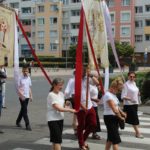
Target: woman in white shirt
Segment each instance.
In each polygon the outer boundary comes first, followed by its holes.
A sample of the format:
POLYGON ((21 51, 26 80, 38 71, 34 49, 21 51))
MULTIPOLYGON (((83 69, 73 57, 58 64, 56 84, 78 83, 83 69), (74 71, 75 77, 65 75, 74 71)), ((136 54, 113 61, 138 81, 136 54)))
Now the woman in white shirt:
POLYGON ((123 87, 123 83, 121 79, 117 79, 113 81, 112 82, 110 86, 109 91, 106 92, 103 97, 104 113, 103 112, 104 117, 104 121, 107 129, 107 141, 105 146, 105 150, 109 150, 111 149, 111 145, 113 145, 113 150, 119 150, 118 145, 121 141, 118 129, 119 127, 119 119, 124 120, 125 120, 126 114, 121 111, 118 106, 119 105, 119 101, 116 95, 122 88, 123 87))
POLYGON ((139 123, 138 112, 137 114, 138 110, 138 105, 139 103, 138 98, 140 94, 139 91, 138 87, 136 85, 135 80, 136 74, 133 72, 129 72, 128 75, 128 80, 124 85, 122 92, 121 97, 124 101, 124 110, 127 114, 126 123, 131 124, 133 127, 135 131, 135 136, 138 138, 143 138, 143 134, 142 136, 139 130, 139 123))
POLYGON ((73 109, 64 107, 64 96, 63 92, 61 92, 64 82, 63 80, 59 78, 56 78, 53 80, 52 87, 49 94, 48 93, 47 102, 47 119, 50 132, 50 140, 53 144, 53 150, 61 150, 62 136, 63 127, 64 113, 62 112, 70 112, 74 113, 77 112, 73 109))

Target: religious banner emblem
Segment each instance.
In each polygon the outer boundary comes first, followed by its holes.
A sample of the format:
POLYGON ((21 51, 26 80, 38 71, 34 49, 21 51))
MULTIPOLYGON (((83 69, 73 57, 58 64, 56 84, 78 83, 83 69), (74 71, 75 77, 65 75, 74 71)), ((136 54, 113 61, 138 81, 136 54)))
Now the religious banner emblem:
POLYGON ((14 32, 14 17, 15 19, 14 15, 15 13, 13 11, 6 8, 0 5, 0 65, 8 65, 9 67, 13 66, 13 59, 14 45, 14 41, 15 37, 14 32))

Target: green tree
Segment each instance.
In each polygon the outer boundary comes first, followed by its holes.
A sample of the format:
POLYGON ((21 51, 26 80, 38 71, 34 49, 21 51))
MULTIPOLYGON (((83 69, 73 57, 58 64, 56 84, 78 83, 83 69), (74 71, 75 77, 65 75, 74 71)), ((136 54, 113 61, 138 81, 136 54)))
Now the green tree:
MULTIPOLYGON (((127 43, 123 43, 123 44, 117 41, 115 42, 116 50, 117 54, 119 58, 122 58, 122 61, 126 61, 123 63, 127 64, 131 63, 132 58, 134 54, 134 47, 133 47, 127 43)), ((112 48, 109 42, 108 47, 109 57, 110 65, 111 63, 114 67, 116 64, 113 52, 112 53, 112 48)))

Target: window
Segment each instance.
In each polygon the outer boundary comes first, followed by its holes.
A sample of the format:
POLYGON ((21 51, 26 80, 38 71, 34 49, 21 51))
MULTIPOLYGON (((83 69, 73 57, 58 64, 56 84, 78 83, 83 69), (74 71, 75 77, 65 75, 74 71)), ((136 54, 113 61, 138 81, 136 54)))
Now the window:
POLYGON ((50 8, 51 11, 58 11, 58 6, 56 5, 51 5, 50 8))
POLYGON ((122 6, 129 6, 130 4, 130 0, 122 0, 122 6))
POLYGON ((71 0, 72 3, 77 3, 81 2, 81 0, 71 0))
POLYGON ((71 29, 79 29, 79 23, 72 23, 71 25, 71 29))
POLYGON ((36 22, 35 19, 32 20, 32 24, 34 27, 36 22))
POLYGON ((38 31, 38 38, 44 38, 44 31, 38 31))
POLYGON ((31 20, 29 19, 24 19, 26 20, 22 20, 22 24, 25 25, 31 25, 31 20))
POLYGON ((130 36, 130 27, 121 27, 121 36, 130 36))
POLYGON ((68 24, 64 24, 62 28, 63 28, 64 31, 69 30, 69 25, 68 24))
POLYGON ((50 17, 50 24, 57 24, 57 17, 50 17))
POLYGON ((38 44, 38 49, 39 51, 43 51, 44 49, 44 44, 38 44))
POLYGON ((68 18, 69 16, 68 11, 63 11, 63 18, 68 18))
POLYGON ((13 3, 10 3, 10 7, 15 8, 19 8, 19 3, 17 2, 13 3))
POLYGON ((31 37, 31 32, 26 32, 27 37, 31 37))
POLYGON ((115 15, 116 14, 112 13, 110 14, 111 20, 111 22, 115 22, 115 15))
POLYGON ((22 13, 31 13, 31 7, 24 7, 20 10, 22 10, 22 13))
POLYGON ((57 49, 57 45, 59 44, 54 43, 50 43, 50 51, 56 51, 57 49))
POLYGON ((143 7, 141 6, 136 6, 135 9, 135 13, 143 13, 143 7))
POLYGON ((38 21, 38 25, 44 25, 45 23, 44 18, 38 18, 37 23, 38 21))
POLYGON ((78 39, 78 37, 76 36, 72 36, 71 38, 71 42, 72 44, 76 44, 78 39))
POLYGON ((57 37, 58 35, 58 33, 55 29, 54 31, 50 31, 50 37, 57 37))
POLYGON ((72 10, 71 12, 71 16, 80 16, 80 10, 72 10))
POLYGON ((150 26, 150 19, 146 20, 145 19, 145 24, 146 26, 150 26))
POLYGON ((135 42, 142 42, 143 40, 143 35, 135 35, 135 42))
POLYGON ((64 5, 68 5, 69 4, 69 0, 62 0, 62 1, 64 5))
POLYGON ((139 20, 135 21, 135 26, 136 28, 140 28, 143 27, 143 21, 142 20, 139 20))
POLYGON ((69 38, 68 37, 65 37, 61 40, 63 40, 63 44, 65 44, 67 46, 69 43, 69 38))
POLYGON ((113 7, 115 5, 115 1, 113 0, 106 0, 107 6, 109 7, 113 7))
POLYGON ((145 40, 148 41, 150 41, 150 34, 146 34, 145 36, 145 40))
POLYGON ((145 11, 148 12, 150 12, 150 5, 146 5, 145 7, 145 11))
POLYGON ((115 38, 115 27, 112 27, 112 33, 115 38))
POLYGON ((121 12, 121 22, 129 22, 130 20, 130 12, 121 12))
POLYGON ((38 6, 38 12, 44 12, 44 6, 38 6))

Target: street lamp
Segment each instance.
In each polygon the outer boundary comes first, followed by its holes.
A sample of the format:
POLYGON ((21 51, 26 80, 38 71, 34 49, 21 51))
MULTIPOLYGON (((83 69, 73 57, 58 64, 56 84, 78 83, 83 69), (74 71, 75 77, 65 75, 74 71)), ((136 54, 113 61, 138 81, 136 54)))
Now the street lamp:
POLYGON ((146 66, 148 55, 148 48, 145 48, 144 57, 144 66, 146 66))

